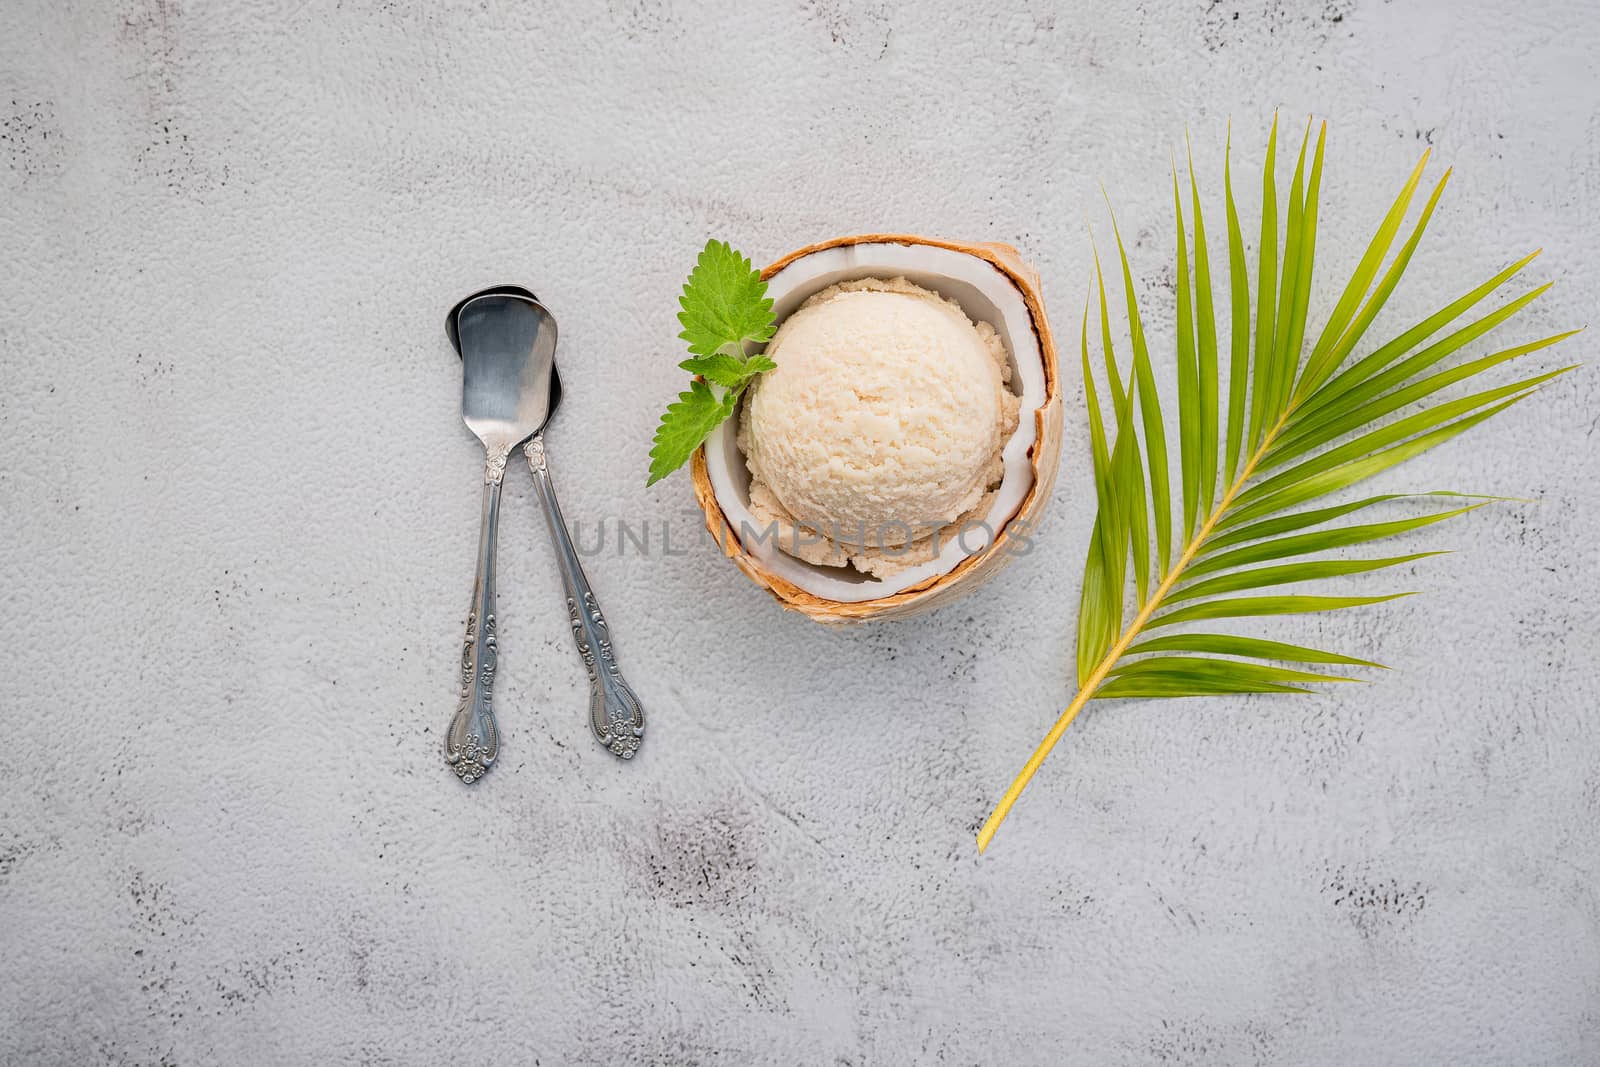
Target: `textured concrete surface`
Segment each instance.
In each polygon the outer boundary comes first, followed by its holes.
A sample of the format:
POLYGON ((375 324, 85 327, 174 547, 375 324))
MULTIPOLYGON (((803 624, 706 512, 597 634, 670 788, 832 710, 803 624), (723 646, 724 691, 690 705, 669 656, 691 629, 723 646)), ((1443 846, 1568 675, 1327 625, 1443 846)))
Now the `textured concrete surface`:
MULTIPOLYGON (((1240 160, 1258 159, 1271 109, 1332 119, 1316 317, 1417 154, 1428 144, 1458 172, 1414 271, 1383 321, 1400 325, 1536 245, 1546 253, 1529 275, 1559 283, 1510 333, 1527 338, 1593 319, 1600 234, 1600 20, 1588 3, 1211 2, 602 4, 12 0, 0 36, 0 730, 0 1062, 7 1064, 613 1063, 842 1064, 1600 1063, 1600 763, 1597 758, 1599 376, 1580 371, 1480 431, 1384 478, 1384 488, 1447 487, 1524 496, 1411 542, 1458 551, 1367 587, 1429 593, 1357 616, 1286 621, 1279 635, 1313 637, 1394 665, 1377 683, 1304 698, 1103 704, 1076 723, 984 859, 971 834, 1070 692, 1074 606, 1089 522, 1081 420, 1038 549, 966 604, 908 624, 836 634, 783 614, 698 540, 685 479, 643 488, 651 424, 678 382, 674 294, 705 236, 725 236, 760 259, 841 231, 896 229, 1015 242, 1041 269, 1059 327, 1072 332, 1088 278, 1085 213, 1106 233, 1097 184, 1112 190, 1150 300, 1156 353, 1170 372, 1169 159, 1188 128, 1212 193, 1228 115, 1240 160), (620 766, 584 733, 582 684, 526 473, 513 471, 502 525, 502 767, 468 791, 440 763, 476 536, 478 454, 456 418, 458 375, 440 320, 457 296, 500 279, 530 283, 560 316, 569 399, 549 437, 568 511, 591 546, 599 520, 655 523, 652 556, 608 546, 590 569, 652 723, 641 758, 620 766)), ((1530 361, 1546 368, 1594 356, 1582 338, 1530 361)))

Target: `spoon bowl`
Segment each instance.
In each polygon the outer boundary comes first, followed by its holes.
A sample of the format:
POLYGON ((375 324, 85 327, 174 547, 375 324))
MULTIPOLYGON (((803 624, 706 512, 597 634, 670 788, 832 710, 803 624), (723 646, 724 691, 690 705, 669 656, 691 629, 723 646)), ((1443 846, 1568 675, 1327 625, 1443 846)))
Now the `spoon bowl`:
MULTIPOLYGON (((506 295, 520 297, 538 304, 538 298, 531 290, 515 285, 502 285, 486 289, 465 298, 456 304, 448 314, 445 328, 447 336, 459 357, 462 353, 458 322, 458 315, 467 304, 481 297, 492 295, 506 295)), ((563 395, 559 371, 552 361, 549 409, 546 419, 553 416, 563 395)))
POLYGON ((452 317, 463 362, 462 416, 465 423, 481 440, 492 457, 501 448, 506 453, 543 427, 550 415, 557 329, 554 317, 531 297, 492 291, 466 300, 452 317))

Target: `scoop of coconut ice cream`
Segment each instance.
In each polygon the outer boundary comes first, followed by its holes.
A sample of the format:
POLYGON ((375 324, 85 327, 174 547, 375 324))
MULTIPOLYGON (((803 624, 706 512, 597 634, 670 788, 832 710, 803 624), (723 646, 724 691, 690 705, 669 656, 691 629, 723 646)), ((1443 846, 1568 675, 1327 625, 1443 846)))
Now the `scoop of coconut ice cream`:
POLYGON ((971 511, 1002 473, 1000 449, 1016 418, 1017 399, 1008 389, 1004 349, 991 326, 971 322, 957 304, 901 279, 866 279, 834 286, 814 296, 787 318, 766 350, 778 367, 759 378, 744 406, 740 440, 754 478, 752 493, 771 494, 787 516, 845 548, 898 545, 923 537, 971 511))

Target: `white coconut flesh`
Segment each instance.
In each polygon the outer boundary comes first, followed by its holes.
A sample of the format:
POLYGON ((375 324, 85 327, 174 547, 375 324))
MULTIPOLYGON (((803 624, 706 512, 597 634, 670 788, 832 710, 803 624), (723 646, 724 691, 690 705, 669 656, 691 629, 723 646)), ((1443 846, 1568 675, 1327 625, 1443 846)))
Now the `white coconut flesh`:
POLYGON ((884 578, 870 577, 848 566, 818 566, 797 558, 779 548, 774 537, 760 536, 769 526, 754 516, 750 506, 751 472, 737 444, 738 418, 726 420, 706 441, 706 467, 718 504, 746 550, 764 570, 818 597, 842 603, 858 603, 898 593, 950 572, 967 557, 990 546, 990 530, 997 535, 1018 512, 1034 480, 1028 453, 1036 440, 1036 411, 1045 403, 1045 379, 1042 354, 1024 298, 1009 277, 983 259, 964 252, 922 244, 866 243, 821 249, 791 262, 769 280, 768 291, 780 324, 809 297, 830 286, 867 277, 905 279, 955 302, 971 320, 992 325, 1003 343, 1011 366, 1010 389, 1020 397, 1019 422, 1000 450, 1004 473, 980 527, 970 527, 966 537, 941 538, 939 554, 932 560, 884 578))

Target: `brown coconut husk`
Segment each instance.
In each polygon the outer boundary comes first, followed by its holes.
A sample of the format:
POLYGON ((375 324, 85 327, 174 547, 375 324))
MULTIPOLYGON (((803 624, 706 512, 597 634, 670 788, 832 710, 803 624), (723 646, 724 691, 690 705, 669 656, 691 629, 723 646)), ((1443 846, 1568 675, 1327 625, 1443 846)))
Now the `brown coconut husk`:
POLYGON ((987 261, 1008 278, 1023 296, 1042 352, 1046 399, 1036 413, 1036 441, 1029 455, 1034 480, 1017 513, 998 532, 992 544, 964 560, 949 572, 896 594, 858 603, 844 603, 816 596, 765 570, 760 560, 746 551, 715 495, 705 464, 703 445, 692 457, 692 478, 696 498, 705 515, 708 531, 724 552, 752 581, 767 591, 785 607, 828 625, 913 617, 964 596, 996 574, 1013 556, 1013 543, 1022 531, 1035 529, 1055 484, 1063 431, 1063 412, 1060 375, 1055 345, 1045 311, 1037 272, 1023 262, 1014 246, 996 243, 969 243, 905 234, 862 234, 812 244, 785 255, 762 270, 765 281, 797 259, 828 248, 863 243, 923 244, 962 252, 987 261))

